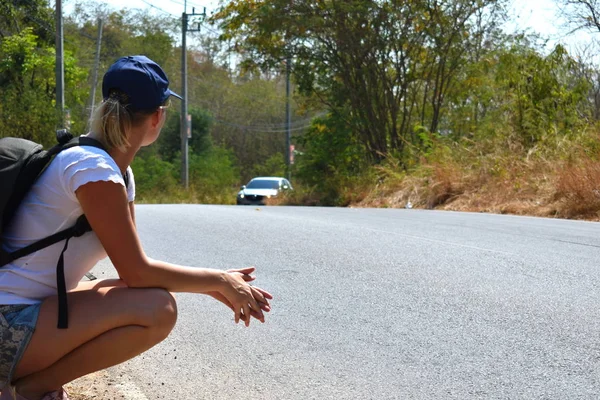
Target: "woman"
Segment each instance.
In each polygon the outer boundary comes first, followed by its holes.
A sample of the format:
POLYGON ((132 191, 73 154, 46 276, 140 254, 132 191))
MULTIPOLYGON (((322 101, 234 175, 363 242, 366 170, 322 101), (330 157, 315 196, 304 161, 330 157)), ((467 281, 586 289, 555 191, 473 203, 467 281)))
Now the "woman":
POLYGON ((135 188, 130 165, 139 148, 152 144, 157 138, 164 124, 171 96, 180 97, 168 89, 168 79, 160 66, 144 56, 123 57, 110 67, 103 79, 103 102, 95 112, 89 136, 101 142, 109 153, 95 147, 79 146, 60 152, 28 193, 5 233, 4 244, 9 251, 24 247, 37 239, 71 226, 84 213, 94 231, 72 240, 63 258, 69 305, 69 329, 57 329, 56 262, 64 246, 59 243, 17 260, 0 270, 0 387, 4 387, 0 399, 67 399, 62 385, 82 376, 126 361, 149 349, 167 337, 176 322, 177 308, 171 292, 187 292, 208 294, 233 309, 236 324, 242 319, 248 327, 252 316, 264 323, 264 312, 270 311, 269 293, 248 283, 253 280, 253 268, 224 271, 181 266, 147 258, 136 232, 133 203, 135 188), (119 280, 80 282, 81 278, 101 259, 108 256, 118 272, 119 280))

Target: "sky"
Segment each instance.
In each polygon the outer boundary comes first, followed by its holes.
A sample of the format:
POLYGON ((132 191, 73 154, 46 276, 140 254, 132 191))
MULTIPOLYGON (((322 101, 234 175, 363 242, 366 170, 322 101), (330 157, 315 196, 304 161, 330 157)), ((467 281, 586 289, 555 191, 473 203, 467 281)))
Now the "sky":
MULTIPOLYGON (((580 32, 566 36, 565 20, 561 15, 555 0, 510 0, 509 12, 510 22, 506 24, 505 30, 510 31, 527 29, 549 39, 546 48, 551 49, 558 43, 562 43, 571 51, 581 47, 590 42, 594 34, 589 32, 580 32)), ((192 13, 192 7, 196 7, 196 12, 201 12, 205 6, 208 15, 218 7, 219 0, 127 0, 127 8, 133 8, 148 9, 159 14, 170 14, 179 19, 184 10, 184 2, 187 3, 187 12, 192 13)), ((123 8, 124 0, 105 0, 103 1, 117 9, 123 8)), ((69 13, 69 6, 73 4, 76 0, 62 0, 65 13, 69 13)), ((600 33, 596 33, 597 37, 600 38, 600 33)))
MULTIPOLYGON (((208 14, 218 7, 219 0, 133 0, 129 0, 125 2, 122 0, 103 0, 102 2, 111 5, 114 9, 129 8, 149 9, 161 14, 168 13, 180 18, 184 10, 184 3, 187 3, 187 12, 192 13, 192 7, 196 7, 196 12, 202 12, 205 6, 208 14)), ((65 13, 69 13, 76 0, 62 0, 63 8, 65 13)))
POLYGON ((546 48, 551 49, 558 43, 564 44, 570 51, 574 51, 590 43, 595 37, 600 40, 600 33, 596 33, 587 31, 580 31, 570 34, 563 13, 557 5, 555 0, 531 0, 523 1, 516 0, 512 2, 510 9, 511 20, 505 28, 508 31, 519 29, 526 29, 540 34, 549 40, 548 41, 546 48))

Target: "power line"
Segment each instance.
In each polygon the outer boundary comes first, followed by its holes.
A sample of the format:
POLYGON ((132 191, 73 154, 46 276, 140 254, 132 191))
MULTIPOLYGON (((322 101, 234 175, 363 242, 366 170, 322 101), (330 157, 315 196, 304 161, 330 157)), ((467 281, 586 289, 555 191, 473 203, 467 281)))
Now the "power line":
MULTIPOLYGON (((141 0, 141 1, 149 6, 158 10, 164 13, 172 16, 176 18, 174 19, 180 20, 180 17, 177 15, 167 11, 153 4, 146 0, 141 0)), ((184 6, 186 5, 182 2, 175 0, 167 0, 172 3, 184 6)), ((197 4, 193 3, 191 3, 188 1, 186 6, 195 6, 199 8, 203 8, 203 7, 197 4)), ((184 11, 187 12, 187 10, 184 11)))
MULTIPOLYGON (((239 125, 233 122, 221 121, 221 122, 230 124, 245 128, 246 129, 250 129, 258 131, 276 131, 278 132, 283 130, 288 126, 285 123, 281 124, 269 124, 261 125, 257 124, 249 125, 239 125)), ((304 119, 295 121, 289 125, 294 129, 302 129, 308 127, 313 119, 321 117, 327 114, 327 112, 322 112, 314 116, 304 119)))
POLYGON ((145 0, 141 0, 141 1, 149 6, 158 10, 164 13, 173 17, 175 17, 175 19, 179 20, 176 15, 169 12, 145 0))
MULTIPOLYGON (((284 133, 288 131, 287 129, 275 130, 258 129, 251 126, 238 124, 220 120, 218 119, 214 119, 212 120, 219 124, 237 128, 246 131, 250 132, 265 133, 284 133)), ((295 131, 300 131, 311 127, 310 123, 309 125, 306 125, 292 129, 290 129, 290 132, 295 131)))
POLYGON ((216 31, 213 29, 208 27, 204 21, 202 24, 203 28, 217 35, 221 35, 221 33, 216 31))
MULTIPOLYGON (((226 121, 219 120, 219 121, 232 126, 248 129, 255 131, 280 131, 278 130, 283 129, 288 126, 285 122, 281 123, 263 123, 248 125, 241 125, 234 122, 226 121)), ((320 112, 315 115, 310 117, 294 121, 290 125, 290 127, 295 128, 304 126, 315 118, 319 118, 328 114, 328 112, 320 112)), ((210 106, 214 103, 207 99, 194 99, 192 102, 196 104, 201 103, 204 107, 210 111, 210 106)))
POLYGON ((185 4, 181 2, 174 0, 168 0, 171 2, 175 4, 176 4, 180 5, 185 6, 185 4))
MULTIPOLYGON (((180 21, 180 17, 157 6, 153 4, 146 0, 141 0, 141 1, 149 6, 158 10, 168 15, 173 17, 178 21, 180 21)), ((220 33, 208 27, 205 22, 201 22, 202 26, 207 30, 217 35, 220 35, 220 33)), ((194 3, 187 2, 188 7, 189 6, 195 6, 200 8, 200 7, 204 8, 204 7, 194 3)), ((176 0, 168 0, 173 3, 184 6, 186 5, 176 0)))
POLYGON ((205 7, 198 4, 191 2, 187 1, 187 4, 190 6, 194 6, 199 8, 203 7, 201 8, 205 7))
MULTIPOLYGON (((195 81, 200 83, 200 84, 209 86, 219 90, 226 90, 230 88, 203 77, 199 77, 191 75, 190 75, 189 77, 195 81)), ((264 99, 264 97, 259 94, 255 94, 252 96, 248 96, 245 98, 254 99, 264 99)))

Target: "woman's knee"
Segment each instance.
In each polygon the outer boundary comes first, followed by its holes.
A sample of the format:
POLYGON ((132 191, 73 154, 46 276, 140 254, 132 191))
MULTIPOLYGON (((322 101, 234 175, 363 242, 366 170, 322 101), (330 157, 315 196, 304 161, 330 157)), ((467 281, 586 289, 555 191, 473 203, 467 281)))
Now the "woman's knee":
POLYGON ((155 331, 160 336, 164 336, 162 339, 166 338, 173 328, 177 320, 177 305, 174 296, 166 290, 157 288, 150 288, 148 289, 139 289, 144 291, 143 307, 146 312, 145 316, 147 320, 148 327, 155 331))

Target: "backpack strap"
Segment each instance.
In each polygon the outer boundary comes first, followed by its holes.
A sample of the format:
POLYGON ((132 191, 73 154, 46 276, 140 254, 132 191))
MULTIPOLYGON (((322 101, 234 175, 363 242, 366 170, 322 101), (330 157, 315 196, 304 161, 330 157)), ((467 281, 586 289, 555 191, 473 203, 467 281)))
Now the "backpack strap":
POLYGON ((52 235, 35 242, 25 247, 10 253, 6 253, 0 263, 0 267, 1 267, 19 258, 26 256, 64 240, 73 237, 78 237, 91 230, 91 228, 85 216, 83 214, 76 222, 74 226, 71 227, 58 232, 52 235))
POLYGON ((57 329, 68 329, 68 307, 66 285, 64 267, 64 254, 68 248, 69 240, 73 237, 79 237, 88 232, 92 231, 92 229, 84 214, 77 219, 75 224, 70 230, 69 235, 66 239, 65 244, 58 261, 57 266, 57 275, 58 307, 58 322, 57 329))

